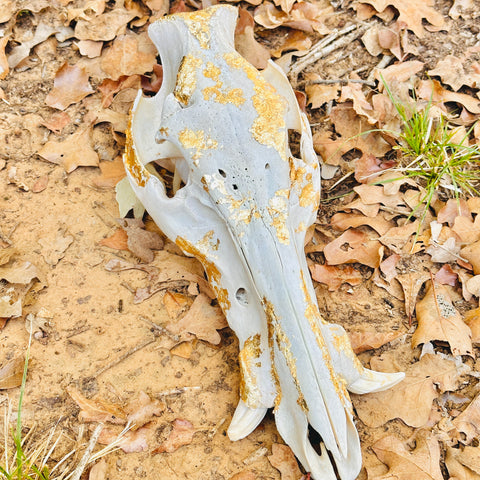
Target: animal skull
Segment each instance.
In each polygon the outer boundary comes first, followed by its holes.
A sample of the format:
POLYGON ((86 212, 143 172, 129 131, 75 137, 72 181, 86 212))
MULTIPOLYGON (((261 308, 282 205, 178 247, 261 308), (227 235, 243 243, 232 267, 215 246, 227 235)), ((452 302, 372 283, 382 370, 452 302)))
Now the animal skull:
POLYGON ((238 10, 232 6, 218 5, 205 10, 168 16, 149 26, 149 34, 161 56, 164 74, 162 87, 155 97, 147 98, 140 91, 133 106, 124 160, 131 186, 160 228, 187 254, 193 255, 201 261, 229 324, 239 338, 241 376, 240 399, 228 431, 231 440, 243 438, 255 429, 269 408, 273 407, 278 431, 304 466, 317 479, 336 480, 328 449, 342 480, 354 480, 361 467, 361 453, 348 392, 363 393, 384 390, 402 380, 403 373, 379 373, 364 368, 354 354, 344 329, 324 321, 319 312, 303 249, 306 230, 316 218, 320 189, 319 165, 313 147, 309 125, 283 72, 272 62, 261 74, 235 51, 233 34, 238 10), (171 158, 185 185, 170 199, 162 182, 145 167, 148 163, 171 158), (289 147, 289 129, 300 134, 300 158, 294 158, 289 147), (322 437, 321 455, 317 455, 308 438, 309 423, 322 437))

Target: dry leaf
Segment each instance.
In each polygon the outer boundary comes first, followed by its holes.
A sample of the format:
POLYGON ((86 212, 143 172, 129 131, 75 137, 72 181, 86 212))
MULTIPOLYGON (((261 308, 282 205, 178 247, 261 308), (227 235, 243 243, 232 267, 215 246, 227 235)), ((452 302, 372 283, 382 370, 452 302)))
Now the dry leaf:
POLYGON ((473 446, 466 446, 462 449, 458 449, 455 458, 463 465, 468 468, 469 471, 473 472, 477 475, 477 479, 480 474, 480 448, 473 446))
POLYGON ((146 272, 148 275, 148 280, 151 281, 155 280, 158 275, 159 271, 158 267, 148 265, 140 264, 134 264, 118 258, 114 258, 109 260, 105 266, 105 270, 112 272, 119 272, 134 269, 146 272))
POLYGON ((259 69, 265 69, 270 58, 270 52, 262 45, 256 41, 254 34, 254 20, 252 15, 245 9, 239 7, 239 15, 235 32, 235 47, 237 51, 253 65, 259 69))
MULTIPOLYGON (((343 103, 351 99, 353 103, 353 108, 355 112, 359 115, 363 116, 372 126, 377 122, 377 119, 373 116, 374 112, 372 105, 368 102, 362 89, 362 84, 358 83, 349 83, 346 85, 342 86, 339 102, 343 103)), ((352 75, 352 79, 358 79, 358 76, 352 75)))
POLYGON ((465 435, 465 439, 462 443, 470 443, 474 439, 480 437, 480 395, 477 395, 462 413, 453 420, 453 424, 457 431, 465 435))
MULTIPOLYGON (((433 400, 441 393, 448 391, 456 391, 460 377, 466 368, 464 365, 457 365, 454 360, 443 358, 438 355, 426 354, 419 361, 408 366, 405 372, 405 380, 386 391, 363 395, 352 395, 355 408, 359 417, 367 426, 376 428, 395 418, 400 418, 408 425, 414 427, 421 427, 426 425, 429 419, 433 400)), ((372 359, 371 366, 374 370, 385 371, 394 371, 399 369, 393 364, 385 365, 372 359)))
POLYGON ((65 256, 65 252, 72 243, 75 238, 71 235, 66 233, 63 229, 59 229, 56 233, 54 240, 51 236, 38 239, 38 243, 42 246, 42 255, 46 263, 50 265, 55 265, 65 256))
POLYGON ((369 474, 369 480, 439 480, 443 480, 443 476, 440 468, 440 450, 439 443, 433 435, 425 432, 422 432, 415 437, 415 447, 412 451, 400 439, 393 435, 385 437, 375 443, 372 447, 378 458, 389 467, 388 473, 384 475, 371 478, 369 474))
POLYGON ((117 156, 113 161, 107 162, 100 162, 99 167, 100 167, 101 175, 93 179, 92 182, 96 187, 101 188, 113 188, 120 180, 126 176, 126 174, 121 156, 117 156))
POLYGON ((457 217, 465 217, 472 221, 471 213, 467 203, 464 199, 449 199, 446 203, 437 213, 437 221, 440 223, 448 223, 449 226, 452 227, 457 217))
POLYGON ((464 465, 459 460, 458 456, 461 454, 461 450, 457 448, 448 447, 446 453, 445 464, 447 468, 451 480, 480 480, 480 475, 476 473, 464 465))
POLYGON ((325 256, 326 260, 329 265, 337 265, 347 263, 360 263, 374 268, 379 266, 383 256, 383 246, 376 240, 372 240, 364 233, 359 230, 353 229, 349 229, 336 239, 325 246, 323 252, 325 256))
POLYGON ((435 284, 430 282, 424 298, 416 304, 416 315, 418 323, 418 327, 412 337, 412 347, 432 341, 444 341, 449 344, 453 355, 468 355, 472 356, 471 332, 469 328, 463 321, 462 317, 453 305, 447 287, 435 284))
POLYGON ((137 74, 143 74, 147 72, 151 72, 156 61, 156 49, 145 32, 140 34, 129 34, 117 36, 113 43, 102 56, 101 65, 102 70, 107 74, 110 79, 116 80, 123 76, 129 76, 137 74))
POLYGON ((480 307, 475 309, 466 312, 464 320, 470 329, 472 334, 472 342, 476 345, 480 344, 480 307))
POLYGON ((408 317, 411 318, 415 309, 415 305, 417 296, 420 290, 423 285, 430 277, 429 273, 423 272, 412 272, 407 274, 399 275, 396 278, 400 283, 403 289, 405 297, 405 311, 408 317))
POLYGON ((312 40, 303 32, 296 30, 290 30, 281 40, 281 42, 275 49, 271 51, 272 56, 278 58, 286 51, 297 51, 298 53, 302 52, 307 51, 311 48, 312 44, 312 40))
POLYGON ((446 285, 455 286, 457 281, 458 275, 455 271, 453 271, 450 265, 446 264, 441 267, 441 268, 435 275, 435 282, 439 284, 446 285))
POLYGON ((36 266, 28 261, 19 261, 17 260, 12 262, 7 265, 0 267, 0 280, 5 280, 10 283, 17 284, 28 284, 34 279, 39 278, 39 274, 36 266))
POLYGON ((371 127, 366 120, 356 114, 350 101, 333 108, 330 115, 330 119, 335 126, 337 137, 334 141, 329 131, 321 131, 315 134, 313 138, 314 147, 317 153, 321 154, 325 162, 330 165, 336 165, 340 164, 343 155, 353 149, 359 150, 363 153, 368 152, 380 158, 391 149, 390 145, 386 142, 378 132, 371 132, 371 127))
POLYGON ((416 60, 412 60, 395 64, 383 69, 375 69, 375 78, 380 82, 385 82, 388 86, 395 82, 407 82, 418 73, 423 69, 424 63, 420 61, 416 60))
POLYGON ((255 9, 254 18, 256 22, 266 28, 271 29, 282 26, 304 31, 310 33, 316 32, 322 35, 324 35, 330 32, 329 28, 325 26, 324 21, 333 11, 333 7, 330 6, 323 8, 318 4, 303 2, 295 3, 288 14, 281 10, 276 8, 274 4, 264 1, 260 6, 255 9))
POLYGON ((404 335, 404 333, 397 331, 392 331, 380 332, 377 327, 370 325, 363 325, 348 333, 353 349, 356 354, 366 351, 379 348, 384 345, 404 335))
POLYGON ((398 22, 404 22, 408 29, 412 31, 419 37, 423 37, 424 33, 423 18, 435 27, 442 27, 444 24, 444 18, 434 7, 435 3, 434 0, 410 0, 407 2, 403 0, 360 0, 361 3, 367 3, 375 8, 376 12, 382 12, 390 5, 394 7, 399 13, 398 22))
POLYGON ((355 180, 360 183, 367 183, 378 176, 378 175, 383 169, 380 165, 380 161, 377 157, 367 152, 360 158, 355 161, 355 180))
MULTIPOLYGON (((152 423, 135 430, 130 430, 125 433, 120 441, 118 441, 118 446, 124 453, 136 453, 148 450, 149 448, 149 443, 152 443, 157 426, 152 423)), ((119 435, 118 431, 109 427, 104 427, 98 439, 98 443, 104 445, 108 445, 117 440, 119 435)))
POLYGON ((302 473, 299 467, 295 456, 290 448, 286 445, 276 443, 272 443, 272 455, 267 456, 268 459, 271 465, 281 472, 281 480, 300 480, 302 473))
POLYGON ((330 292, 332 291, 338 290, 343 283, 347 283, 353 286, 358 285, 363 281, 362 274, 351 266, 343 266, 343 268, 339 267, 316 264, 309 267, 313 280, 327 285, 330 292))
POLYGON ((435 80, 421 80, 418 85, 416 91, 419 98, 433 103, 437 106, 441 106, 446 111, 445 106, 442 106, 443 103, 452 102, 458 103, 466 108, 470 112, 474 114, 480 114, 480 100, 476 99, 468 94, 453 92, 446 89, 441 85, 441 83, 435 80))
POLYGON ((133 254, 146 263, 152 262, 154 258, 153 250, 160 250, 164 247, 164 242, 160 235, 156 232, 147 231, 143 229, 144 225, 140 219, 128 219, 124 218, 119 220, 119 222, 126 233, 128 238, 127 241, 128 248, 133 254))
MULTIPOLYGON (((332 85, 310 84, 306 83, 305 90, 308 98, 308 102, 312 109, 318 109, 326 103, 339 98, 340 90, 339 85, 332 85)), ((314 81, 316 76, 320 80, 320 75, 309 74, 309 79, 314 81)))
POLYGON ((95 58, 100 56, 103 45, 102 41, 85 40, 81 40, 76 43, 77 46, 81 55, 90 58, 95 58))
POLYGON ((34 193, 39 193, 43 191, 47 188, 49 179, 48 173, 44 175, 40 176, 35 182, 32 187, 31 191, 34 193))
POLYGON ((180 316, 188 310, 193 302, 191 300, 188 296, 181 293, 175 292, 171 292, 167 291, 164 296, 162 300, 168 315, 170 319, 175 320, 179 319, 180 316))
POLYGON ((60 134, 64 127, 69 124, 71 120, 69 115, 65 112, 59 111, 61 112, 55 112, 46 120, 41 124, 55 133, 60 134))
POLYGON ((127 11, 123 6, 123 1, 117 1, 115 6, 111 11, 88 17, 84 15, 76 21, 74 37, 80 40, 107 41, 113 40, 117 36, 125 32, 127 23, 137 16, 136 12, 132 11, 127 11))
POLYGON ((173 355, 183 358, 188 359, 190 358, 193 351, 193 346, 192 342, 188 341, 184 342, 182 342, 170 349, 170 353, 173 355))
POLYGON ((475 275, 480 275, 480 240, 467 246, 460 250, 460 256, 470 262, 473 268, 475 275))
POLYGON ((50 140, 36 153, 48 161, 63 166, 66 172, 70 173, 80 166, 98 166, 98 155, 92 147, 91 140, 91 126, 80 130, 62 141, 50 140))
POLYGON ((7 59, 5 52, 5 48, 9 39, 9 35, 6 35, 2 37, 4 38, 0 38, 0 80, 2 80, 7 77, 7 76, 9 72, 9 67, 7 59))
POLYGON ((469 279, 466 283, 466 287, 467 289, 473 296, 480 297, 480 275, 476 275, 469 279))
POLYGON ((71 66, 66 63, 55 73, 54 86, 46 98, 45 103, 49 106, 61 110, 65 110, 68 106, 81 100, 94 92, 88 81, 88 75, 84 69, 75 65, 71 66))
POLYGON ((335 230, 344 231, 351 227, 355 228, 362 225, 367 225, 381 235, 383 235, 392 230, 392 224, 386 220, 381 216, 373 217, 373 218, 362 215, 349 214, 345 213, 336 213, 331 219, 330 224, 335 230))
POLYGON ((22 379, 24 370, 25 360, 25 356, 19 356, 7 362, 4 366, 0 368, 0 389, 9 389, 19 387, 22 383, 22 379))
POLYGON ((126 232, 122 228, 118 228, 113 235, 110 236, 99 241, 99 245, 105 246, 113 249, 120 250, 128 250, 128 237, 126 232))
POLYGON ((175 451, 182 446, 190 444, 192 442, 195 431, 195 429, 191 422, 187 420, 181 419, 175 419, 172 423, 172 429, 168 437, 160 446, 155 449, 152 453, 162 453, 164 452, 171 453, 175 451))
POLYGON ((475 221, 463 216, 458 216, 455 218, 455 222, 452 228, 453 232, 457 235, 460 241, 465 244, 469 244, 474 243, 480 239, 480 216, 476 215, 475 221))
POLYGON ((88 399, 85 397, 72 386, 67 387, 67 392, 80 408, 79 418, 85 422, 105 422, 122 425, 126 423, 126 412, 118 405, 102 400, 98 400, 88 399))
POLYGON ((480 74, 474 71, 467 71, 465 68, 464 62, 459 58, 453 55, 447 55, 438 62, 435 68, 428 71, 429 76, 439 76, 442 80, 443 83, 449 85, 455 91, 457 91, 464 85, 474 88, 478 88, 480 85, 480 74))
POLYGON ((106 479, 107 469, 107 462, 106 464, 105 458, 102 457, 101 459, 92 466, 89 472, 89 475, 88 480, 104 480, 106 479))
MULTIPOLYGON (((379 240, 382 244, 386 246, 392 251, 398 254, 400 254, 405 251, 405 247, 411 239, 410 237, 418 231, 420 223, 417 219, 413 222, 410 222, 398 227, 394 227, 390 228, 387 232, 380 237, 379 240)), ((404 253, 409 253, 409 249, 404 253)))
POLYGON ((159 400, 151 399, 144 391, 140 391, 136 399, 133 400, 123 409, 127 415, 127 421, 134 425, 135 430, 150 422, 153 418, 161 415, 165 409, 165 404, 159 400))
POLYGON ((380 185, 360 185, 355 187, 354 186, 354 191, 358 194, 362 202, 366 204, 375 204, 379 203, 383 205, 391 208, 395 208, 400 207, 406 205, 402 197, 400 192, 396 193, 386 193, 384 187, 380 185))
POLYGON ((136 89, 140 88, 141 78, 139 75, 134 75, 130 76, 122 75, 116 80, 106 79, 99 85, 98 89, 102 94, 102 107, 106 108, 110 106, 113 100, 115 94, 122 90, 132 88, 136 89))
POLYGON ((195 335, 198 339, 203 340, 216 345, 220 344, 221 338, 217 331, 228 326, 225 318, 219 306, 211 306, 211 300, 204 294, 200 294, 195 299, 189 311, 177 322, 172 322, 167 325, 167 329, 171 332, 175 334, 186 332, 195 335))

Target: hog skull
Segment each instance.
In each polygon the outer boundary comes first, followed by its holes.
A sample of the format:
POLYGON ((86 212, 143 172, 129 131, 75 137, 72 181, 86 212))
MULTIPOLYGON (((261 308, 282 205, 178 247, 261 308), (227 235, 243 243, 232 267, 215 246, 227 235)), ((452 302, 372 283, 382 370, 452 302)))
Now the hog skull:
POLYGON ((331 457, 342 480, 354 480, 361 467, 361 452, 348 392, 363 393, 384 390, 402 380, 403 373, 379 373, 364 368, 353 352, 344 328, 324 321, 319 312, 304 253, 305 231, 315 220, 319 202, 320 184, 319 168, 306 115, 299 109, 294 93, 283 72, 273 62, 261 73, 235 51, 234 42, 237 8, 219 4, 205 10, 168 16, 149 26, 149 34, 161 56, 164 74, 162 88, 153 98, 144 97, 140 91, 132 109, 124 161, 131 187, 162 231, 188 255, 193 255, 201 261, 229 324, 239 338, 241 376, 240 399, 228 431, 231 440, 244 438, 261 422, 268 408, 273 407, 278 431, 306 469, 315 479, 336 480, 331 457), (169 197, 161 180, 146 168, 147 163, 171 159, 185 186, 169 197), (299 133, 300 158, 294 158, 289 147, 289 130, 299 133), (320 455, 316 453, 308 438, 308 425, 318 432, 322 440, 320 455))

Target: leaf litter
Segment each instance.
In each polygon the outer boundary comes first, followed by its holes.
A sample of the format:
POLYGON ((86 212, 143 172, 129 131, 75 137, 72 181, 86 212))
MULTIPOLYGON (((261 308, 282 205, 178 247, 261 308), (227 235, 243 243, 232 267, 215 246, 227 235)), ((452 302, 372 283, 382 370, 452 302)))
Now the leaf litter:
MULTIPOLYGON (((108 202, 111 211, 117 210, 113 189, 116 185, 122 218, 134 207, 137 220, 144 211, 128 194, 120 157, 128 110, 138 87, 157 92, 163 75, 145 31, 148 21, 167 13, 169 6, 165 1, 76 3, 24 2, 21 8, 7 0, 0 10, 0 99, 0 157, 8 165, 0 173, 10 206, 2 214, 0 258, 6 258, 1 267, 0 325, 10 340, 0 365, 8 366, 14 346, 21 349, 25 339, 15 328, 28 315, 40 316, 41 307, 55 313, 48 336, 33 346, 34 361, 29 379, 39 390, 30 394, 37 405, 49 405, 65 392, 65 378, 86 382, 76 396, 86 419, 118 414, 121 425, 107 424, 102 433, 101 444, 116 439, 130 419, 136 426, 123 434, 123 452, 162 452, 153 462, 144 456, 141 464, 146 472, 175 470, 174 478, 216 468, 229 478, 299 478, 303 475, 279 441, 270 419, 244 441, 231 444, 218 435, 199 445, 205 430, 192 424, 217 425, 220 415, 228 418, 237 395, 236 347, 197 261, 183 257, 175 246, 130 217, 117 229, 95 216, 94 201, 108 202), (133 320, 142 316, 157 337, 157 346, 138 350, 107 371, 87 388, 91 362, 108 365, 115 350, 132 337, 142 346, 146 323, 133 320), (157 404, 158 391, 196 384, 200 377, 205 385, 197 400, 183 392, 157 404), (260 441, 273 455, 256 457, 249 470, 234 467, 231 459, 247 458, 260 441), (48 392, 39 387, 41 372, 53 379, 48 392), (56 212, 58 223, 43 218, 46 206, 56 212), (13 242, 22 255, 2 256, 13 242), (21 104, 30 113, 19 115, 13 106, 21 104), (79 317, 88 318, 87 326, 80 326, 79 317), (193 458, 184 463, 182 450, 193 458)), ((237 44, 242 53, 260 68, 272 54, 283 66, 317 47, 315 43, 350 22, 367 21, 367 33, 348 46, 358 59, 356 75, 346 56, 334 49, 303 72, 297 87, 307 93, 316 151, 332 169, 326 171, 325 197, 341 195, 331 203, 324 204, 307 250, 319 299, 326 293, 325 317, 344 324, 362 361, 379 370, 406 370, 407 379, 392 390, 353 399, 358 414, 366 469, 358 478, 443 478, 442 470, 453 478, 476 478, 480 469, 476 452, 478 404, 476 389, 479 328, 478 301, 480 290, 480 200, 448 197, 448 188, 438 192, 424 218, 424 187, 395 169, 400 159, 392 146, 402 124, 381 78, 405 105, 421 109, 432 100, 432 123, 443 113, 456 125, 455 137, 461 139, 472 126, 468 142, 479 142, 479 59, 474 40, 457 34, 457 23, 468 33, 472 20, 472 2, 411 2, 366 0, 334 12, 329 2, 263 1, 247 2, 237 33, 237 44), (454 43, 443 49, 439 40, 450 36, 454 43), (392 54, 395 64, 377 64, 392 54), (454 405, 457 393, 468 400, 454 405)), ((50 422, 55 409, 41 407, 35 415, 50 422)), ((198 8, 195 2, 173 4, 172 11, 198 8)), ((62 405, 61 413, 79 423, 74 410, 62 405)), ((122 458, 132 477, 139 462, 122 458)), ((108 476, 117 470, 107 458, 108 476)))

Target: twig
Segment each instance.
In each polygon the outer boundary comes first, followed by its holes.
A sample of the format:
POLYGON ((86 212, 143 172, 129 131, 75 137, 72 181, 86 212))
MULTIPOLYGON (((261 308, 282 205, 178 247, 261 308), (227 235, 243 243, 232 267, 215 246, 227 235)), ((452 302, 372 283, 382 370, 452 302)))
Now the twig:
POLYGON ((156 337, 152 339, 149 339, 145 341, 128 351, 122 355, 117 359, 111 362, 97 371, 92 377, 96 378, 112 367, 115 366, 133 354, 156 341, 156 337))
POLYGON ((191 391, 196 391, 201 390, 201 386, 195 386, 191 387, 180 387, 165 391, 157 393, 155 396, 158 397, 172 396, 184 393, 191 391))
POLYGON ((156 330, 156 332, 167 336, 173 340, 175 341, 179 341, 180 339, 179 335, 172 334, 169 330, 164 327, 153 322, 147 318, 143 316, 139 316, 138 318, 152 327, 156 330))
POLYGON ((375 74, 376 70, 380 70, 384 68, 393 60, 393 56, 391 55, 383 55, 382 59, 380 61, 371 71, 367 79, 368 81, 373 82, 374 82, 375 78, 375 74))
POLYGON ((291 68, 289 74, 292 83, 296 84, 298 76, 307 66, 312 64, 334 51, 351 43, 363 34, 368 26, 364 24, 358 25, 351 25, 339 31, 334 31, 312 47, 309 53, 299 59, 291 68))
POLYGON ((99 424, 95 429, 91 436, 89 443, 85 452, 84 453, 71 477, 69 477, 69 480, 79 480, 85 468, 88 463, 93 450, 103 429, 104 424, 99 424))
POLYGON ((322 79, 318 80, 314 80, 302 82, 299 82, 299 85, 303 84, 307 85, 326 84, 324 85, 336 84, 340 84, 345 85, 349 83, 358 83, 367 85, 372 87, 376 87, 376 83, 368 80, 356 79, 327 79, 323 80, 322 79))

